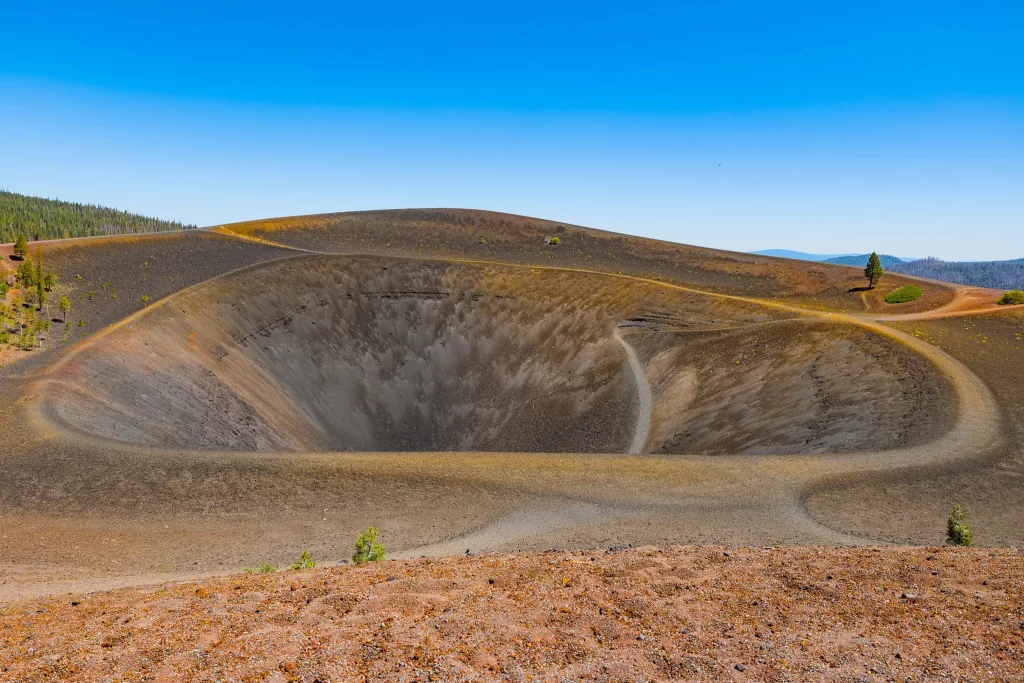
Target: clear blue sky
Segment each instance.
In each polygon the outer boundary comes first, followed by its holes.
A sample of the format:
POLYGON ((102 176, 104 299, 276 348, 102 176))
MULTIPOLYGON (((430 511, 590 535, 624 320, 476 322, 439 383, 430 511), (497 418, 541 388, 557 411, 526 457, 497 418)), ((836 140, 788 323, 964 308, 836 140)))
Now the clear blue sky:
POLYGON ((391 207, 458 206, 513 212, 689 243, 746 251, 774 247, 820 252, 879 252, 958 259, 1024 258, 1024 2, 783 3, 703 2, 651 3, 461 3, 201 4, 180 1, 155 10, 150 3, 4 3, 0 47, 0 187, 24 193, 98 203, 204 225, 278 215, 391 207))

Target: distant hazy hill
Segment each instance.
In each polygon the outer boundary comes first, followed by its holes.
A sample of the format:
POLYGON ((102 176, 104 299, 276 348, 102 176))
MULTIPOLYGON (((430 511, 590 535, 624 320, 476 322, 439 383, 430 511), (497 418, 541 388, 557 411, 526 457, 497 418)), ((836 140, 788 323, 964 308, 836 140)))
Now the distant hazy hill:
MULTIPOLYGON (((865 267, 870 254, 863 254, 861 255, 849 255, 826 259, 823 262, 843 265, 865 267)), ((890 255, 880 254, 879 259, 883 269, 893 269, 900 264, 904 264, 909 259, 904 259, 890 255)))
POLYGON ((949 262, 931 258, 927 258, 907 263, 897 264, 889 269, 893 271, 916 276, 962 284, 1000 289, 1024 289, 1024 258, 1005 261, 973 262, 949 262))
MULTIPOLYGON (((999 289, 1024 289, 1024 258, 1005 261, 973 262, 948 262, 933 258, 917 259, 882 254, 878 256, 884 270, 955 283, 999 289)), ((869 254, 824 255, 781 249, 770 249, 751 253, 762 255, 861 267, 866 264, 869 254)))
POLYGON ((162 220, 104 207, 27 196, 0 190, 0 243, 12 243, 18 234, 23 234, 31 240, 48 239, 113 234, 123 234, 175 230, 196 227, 177 222, 162 220))
POLYGON ((851 256, 851 254, 814 254, 792 250, 780 249, 769 249, 760 251, 751 252, 752 254, 809 261, 814 261, 823 262, 833 258, 837 258, 851 256))

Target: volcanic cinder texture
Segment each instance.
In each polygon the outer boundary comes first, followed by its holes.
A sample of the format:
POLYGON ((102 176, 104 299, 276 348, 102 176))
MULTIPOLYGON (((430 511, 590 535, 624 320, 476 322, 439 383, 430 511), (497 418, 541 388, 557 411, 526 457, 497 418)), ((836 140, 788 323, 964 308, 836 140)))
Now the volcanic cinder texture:
POLYGON ((957 550, 945 548, 791 549, 678 548, 548 553, 390 562, 372 566, 228 577, 207 582, 102 593, 0 606, 0 678, 22 681, 177 680, 197 681, 363 681, 367 680, 512 681, 1019 681, 1024 670, 1024 585, 1020 581, 1024 558, 1018 550, 957 550))
POLYGON ((638 431, 652 433, 640 449, 668 453, 838 452, 899 446, 919 440, 921 415, 941 416, 952 409, 928 364, 887 340, 850 325, 784 319, 790 314, 756 305, 707 297, 623 278, 567 271, 384 258, 307 256, 249 269, 197 289, 111 333, 64 364, 49 382, 45 405, 56 421, 88 434, 133 444, 201 450, 625 452, 638 431), (637 347, 645 376, 630 373, 623 342, 637 347), (654 409, 638 404, 650 384, 654 409), (873 394, 877 386, 890 387, 881 397, 873 394))
POLYGON ((980 545, 1024 543, 1021 495, 1020 312, 993 313, 996 293, 895 276, 872 293, 857 269, 781 260, 660 242, 524 217, 459 210, 408 210, 277 219, 167 235, 58 241, 38 244, 60 279, 50 301, 69 296, 71 331, 55 325, 41 351, 10 351, 0 363, 0 600, 222 574, 267 561, 286 566, 305 548, 327 562, 348 558, 355 535, 375 524, 394 558, 481 552, 703 543, 742 545, 850 545, 882 542, 941 543, 950 505, 965 504, 980 545), (885 289, 911 282, 922 286, 922 299, 896 307, 884 303, 885 289))

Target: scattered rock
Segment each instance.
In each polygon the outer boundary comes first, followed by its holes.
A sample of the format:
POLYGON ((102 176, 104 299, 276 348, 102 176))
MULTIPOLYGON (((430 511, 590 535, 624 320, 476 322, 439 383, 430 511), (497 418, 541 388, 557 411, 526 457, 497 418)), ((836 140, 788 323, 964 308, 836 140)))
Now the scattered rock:
POLYGON ((738 671, 742 672, 745 671, 745 667, 742 663, 738 663, 734 665, 734 668, 738 671))

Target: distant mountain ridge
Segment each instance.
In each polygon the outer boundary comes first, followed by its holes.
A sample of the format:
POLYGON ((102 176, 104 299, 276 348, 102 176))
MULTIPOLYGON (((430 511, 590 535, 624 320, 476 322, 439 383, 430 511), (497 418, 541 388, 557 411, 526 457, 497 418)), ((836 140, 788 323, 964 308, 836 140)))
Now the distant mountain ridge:
MULTIPOLYGON (((826 259, 823 262, 841 265, 865 267, 870 254, 859 254, 826 259)), ((879 260, 883 269, 894 269, 900 265, 917 259, 907 259, 885 254, 878 254, 879 260)))
POLYGON ((36 197, 0 190, 0 243, 13 242, 18 235, 23 234, 30 240, 56 239, 87 236, 138 233, 177 230, 197 227, 178 222, 163 220, 106 207, 36 197))
POLYGON ((813 254, 799 251, 783 249, 770 249, 751 252, 752 254, 782 258, 788 258, 798 260, 823 262, 829 259, 852 256, 855 254, 813 254))
MULTIPOLYGON (((930 257, 922 259, 903 258, 880 253, 879 258, 883 269, 893 272, 960 284, 998 289, 1024 289, 1024 258, 1003 261, 951 262, 930 257)), ((818 255, 797 251, 773 249, 751 253, 761 255, 772 256, 858 267, 864 267, 870 254, 818 255)))

